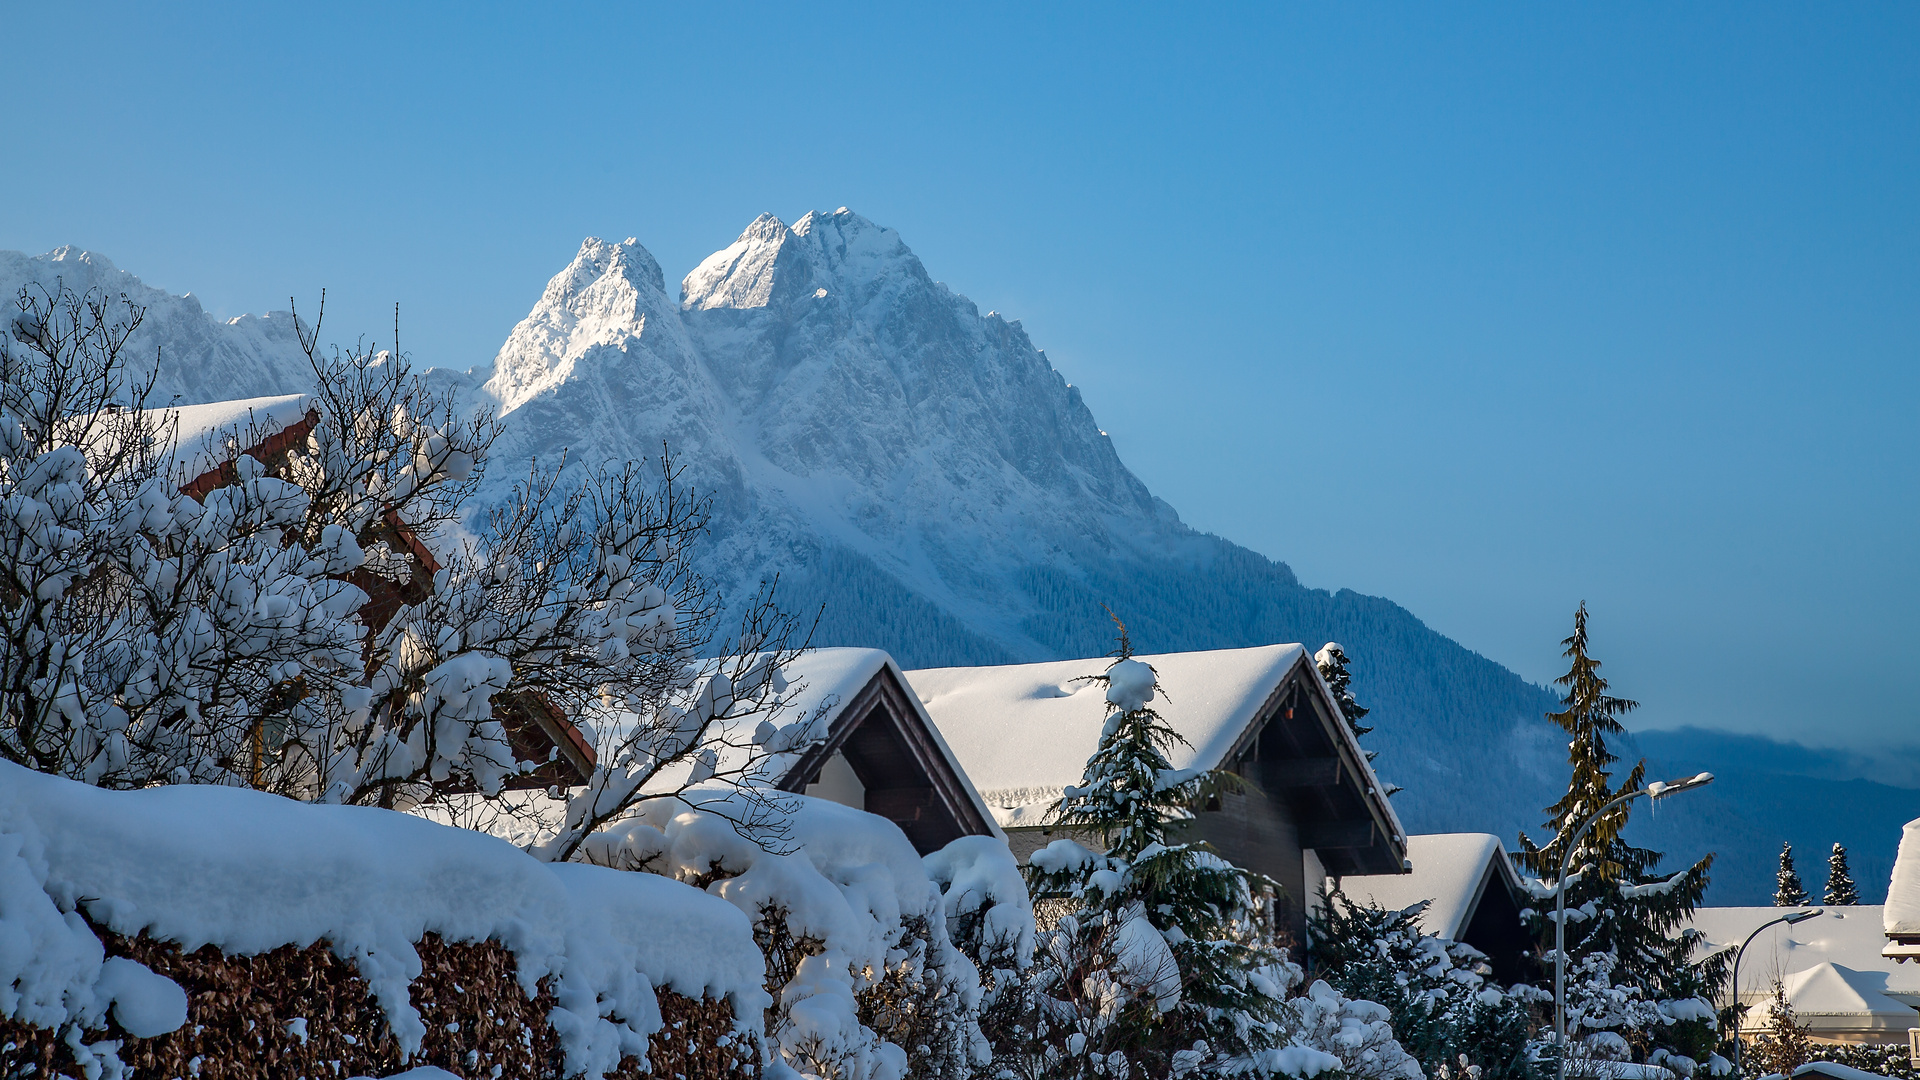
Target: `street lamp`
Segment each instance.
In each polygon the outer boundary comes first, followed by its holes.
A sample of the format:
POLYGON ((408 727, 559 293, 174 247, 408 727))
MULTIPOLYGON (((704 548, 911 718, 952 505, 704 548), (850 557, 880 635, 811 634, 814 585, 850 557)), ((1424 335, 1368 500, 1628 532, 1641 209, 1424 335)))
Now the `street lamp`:
POLYGON ((1814 908, 1808 910, 1786 914, 1762 924, 1754 929, 1741 944, 1735 954, 1731 976, 1734 1014, 1735 1062, 1735 1076, 1744 1078, 1743 1063, 1743 1042, 1741 1032, 1738 973, 1741 959, 1747 946, 1766 928, 1782 923, 1794 925, 1824 914, 1824 909, 1814 908))
POLYGON ((1565 961, 1564 927, 1566 882, 1568 865, 1581 840, 1592 826, 1614 808, 1636 798, 1644 796, 1656 801, 1674 794, 1711 783, 1715 777, 1704 772, 1691 777, 1673 781, 1659 781, 1619 796, 1605 804, 1583 822, 1568 840, 1559 870, 1556 886, 1555 949, 1555 1029, 1558 1052, 1557 1080, 1566 1080, 1567 1043, 1564 989, 1565 961))

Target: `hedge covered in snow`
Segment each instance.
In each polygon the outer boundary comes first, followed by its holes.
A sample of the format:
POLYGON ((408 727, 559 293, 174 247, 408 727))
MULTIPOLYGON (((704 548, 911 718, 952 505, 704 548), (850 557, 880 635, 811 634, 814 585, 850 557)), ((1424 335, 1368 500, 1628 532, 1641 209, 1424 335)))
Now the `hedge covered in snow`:
MULTIPOLYGON (((748 916, 767 963, 769 1008, 764 1022, 776 1076, 792 1071, 837 1080, 953 1080, 973 1074, 991 1056, 976 1020, 982 991, 975 965, 953 945, 948 913, 967 900, 942 891, 955 880, 950 869, 938 882, 899 828, 883 818, 821 799, 793 796, 778 845, 750 841, 733 825, 747 808, 736 792, 714 789, 646 804, 639 814, 589 838, 583 855, 604 866, 646 871, 701 886, 748 916)), ((978 861, 964 849, 969 840, 985 840, 1012 869, 1006 845, 992 838, 969 838, 927 860, 940 866, 978 861)), ((1033 935, 1030 907, 1021 924, 1017 906, 1009 920, 1016 934, 1033 935)))
POLYGON ((294 1075, 273 1062, 314 1062, 316 1076, 431 1059, 479 1076, 517 1063, 512 1075, 633 1075, 658 1050, 678 1064, 697 1059, 701 1077, 757 1068, 765 1013, 764 966, 747 918, 734 905, 664 878, 577 864, 547 865, 498 839, 395 812, 360 807, 307 805, 244 789, 192 786, 109 792, 0 762, 0 1022, 7 1022, 3 1069, 53 1054, 89 1077, 120 1075, 124 1065, 200 1060, 200 1075, 294 1075), (257 1065, 253 1071, 215 1062, 236 1055, 257 1065), (483 1054, 502 1067, 473 1073, 483 1054))

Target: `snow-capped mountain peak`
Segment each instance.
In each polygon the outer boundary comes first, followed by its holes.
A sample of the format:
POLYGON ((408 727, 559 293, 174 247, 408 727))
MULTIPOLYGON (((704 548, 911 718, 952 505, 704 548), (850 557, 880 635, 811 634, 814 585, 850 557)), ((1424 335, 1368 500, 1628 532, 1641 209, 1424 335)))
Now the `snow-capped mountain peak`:
POLYGON ((836 306, 866 303, 876 291, 890 285, 931 283, 922 265, 894 230, 880 226, 843 207, 833 212, 811 211, 789 228, 771 214, 760 215, 732 244, 706 259, 687 276, 682 285, 682 309, 692 312, 725 309, 749 310, 773 307, 814 306, 825 300, 836 306))
POLYGON ((293 315, 285 311, 220 320, 206 311, 193 294, 174 294, 146 284, 102 254, 68 245, 34 257, 15 251, 0 251, 0 313, 9 314, 22 287, 52 295, 62 284, 80 294, 96 291, 112 301, 123 295, 145 314, 126 349, 136 371, 144 374, 158 365, 158 376, 148 403, 161 406, 171 401, 189 404, 299 392, 311 388, 313 370, 298 342, 293 315))
POLYGON ((684 333, 680 331, 676 303, 664 292, 665 279, 655 258, 633 237, 617 244, 592 236, 585 240, 571 263, 549 281, 538 304, 513 330, 487 375, 484 390, 504 415, 574 376, 576 364, 595 349, 604 346, 622 352, 656 323, 656 332, 647 338, 650 349, 663 337, 677 339, 666 344, 684 349, 684 333), (663 316, 667 326, 657 327, 663 316))
MULTIPOLYGON (((1387 600, 1303 588, 1285 565, 1187 527, 1126 468, 1082 399, 1020 327, 934 281, 897 233, 845 209, 805 214, 791 226, 764 214, 669 292, 658 262, 637 242, 589 238, 550 281, 487 369, 435 376, 496 408, 505 429, 489 455, 482 504, 525 475, 529 460, 619 465, 671 449, 684 484, 712 498, 712 529, 700 570, 734 600, 778 573, 784 607, 818 622, 812 643, 886 647, 908 667, 1098 656, 1113 644, 1106 608, 1122 614, 1142 652, 1340 640, 1361 665, 1356 686, 1378 720, 1383 776, 1470 775, 1494 752, 1506 774, 1526 779, 1456 806, 1414 787, 1399 800, 1410 825, 1442 829, 1514 827, 1553 796, 1537 782, 1558 751, 1538 717, 1554 698, 1435 633, 1387 600)), ((123 291, 150 308, 139 349, 161 351, 162 394, 195 403, 307 391, 313 379, 286 315, 213 320, 194 298, 153 290, 93 253, 65 249, 35 258, 0 251, 0 283, 10 293, 26 282, 123 291)), ((1326 494, 1303 483, 1280 495, 1304 522, 1322 512, 1326 494)))

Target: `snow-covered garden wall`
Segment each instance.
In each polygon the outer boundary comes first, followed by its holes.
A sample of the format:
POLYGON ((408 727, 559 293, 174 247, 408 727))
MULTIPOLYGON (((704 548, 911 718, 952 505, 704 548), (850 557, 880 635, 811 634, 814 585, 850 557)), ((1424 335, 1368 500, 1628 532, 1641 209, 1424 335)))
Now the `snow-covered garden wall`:
POLYGON ((110 792, 0 762, 0 1074, 22 1074, 29 1063, 90 1078, 120 1076, 129 1065, 141 1075, 228 1077, 384 1075, 410 1063, 439 1065, 469 1076, 653 1075, 698 1078, 757 1074, 766 995, 763 962, 746 915, 733 904, 669 879, 585 865, 545 864, 495 838, 372 807, 314 806, 242 789, 196 785, 110 792))

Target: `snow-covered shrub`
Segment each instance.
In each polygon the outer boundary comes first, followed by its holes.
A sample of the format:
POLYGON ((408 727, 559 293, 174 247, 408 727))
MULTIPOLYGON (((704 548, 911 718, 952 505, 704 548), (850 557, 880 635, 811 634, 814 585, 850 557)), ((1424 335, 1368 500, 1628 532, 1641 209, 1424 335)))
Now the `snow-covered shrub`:
POLYGON ((633 816, 588 837, 579 856, 604 866, 663 874, 700 886, 746 913, 766 961, 770 1006, 765 1025, 779 1067, 830 1080, 942 1080, 967 1076, 987 1055, 975 1017, 982 997, 975 967, 949 940, 946 899, 899 828, 877 816, 826 801, 795 795, 786 827, 789 849, 772 850, 737 827, 745 795, 724 789, 692 790, 674 802, 650 801, 633 816))
POLYGON ((1294 1034, 1295 1044, 1320 1050, 1338 1059, 1344 1073, 1362 1080, 1422 1080, 1422 1064, 1404 1049, 1396 1037, 1395 1018, 1386 1006, 1370 1000, 1348 998, 1320 979, 1315 981, 1304 994, 1291 1002, 1300 1022, 1294 1034))
POLYGON ((929 874, 941 889, 949 934, 956 947, 973 962, 983 985, 977 1022, 989 1046, 1008 1044, 1027 1017, 1028 998, 1022 984, 1033 964, 1036 935, 1034 909, 1018 864, 1007 844, 994 837, 961 837, 923 859, 929 874))
POLYGON ((765 594, 746 603, 738 637, 716 641, 717 602, 686 560, 706 521, 706 503, 678 485, 670 460, 655 475, 633 463, 613 469, 538 469, 482 521, 470 504, 497 427, 484 411, 467 415, 390 353, 319 354, 316 328, 300 332, 315 372, 315 387, 271 433, 241 415, 205 441, 177 439, 176 411, 146 408, 147 386, 129 385, 125 340, 142 313, 123 299, 23 292, 0 345, 0 565, 0 758, 107 787, 202 782, 255 787, 310 801, 401 806, 466 799, 443 817, 536 816, 549 807, 523 793, 546 763, 516 759, 502 707, 570 719, 593 741, 598 755, 586 784, 562 793, 552 827, 532 829, 540 857, 563 861, 595 827, 685 785, 739 780, 795 733, 777 720, 791 624, 765 594))
POLYGON ((1550 1006, 1550 996, 1524 983, 1506 989, 1493 982, 1484 956, 1471 946, 1427 935, 1418 927, 1426 902, 1396 912, 1357 902, 1335 889, 1309 917, 1310 950, 1316 973, 1338 991, 1386 1007, 1398 1042, 1429 1073, 1464 1070, 1484 1080, 1518 1080, 1536 1075, 1540 1070, 1529 1049, 1529 1036, 1537 1029, 1542 1000, 1550 1006))

